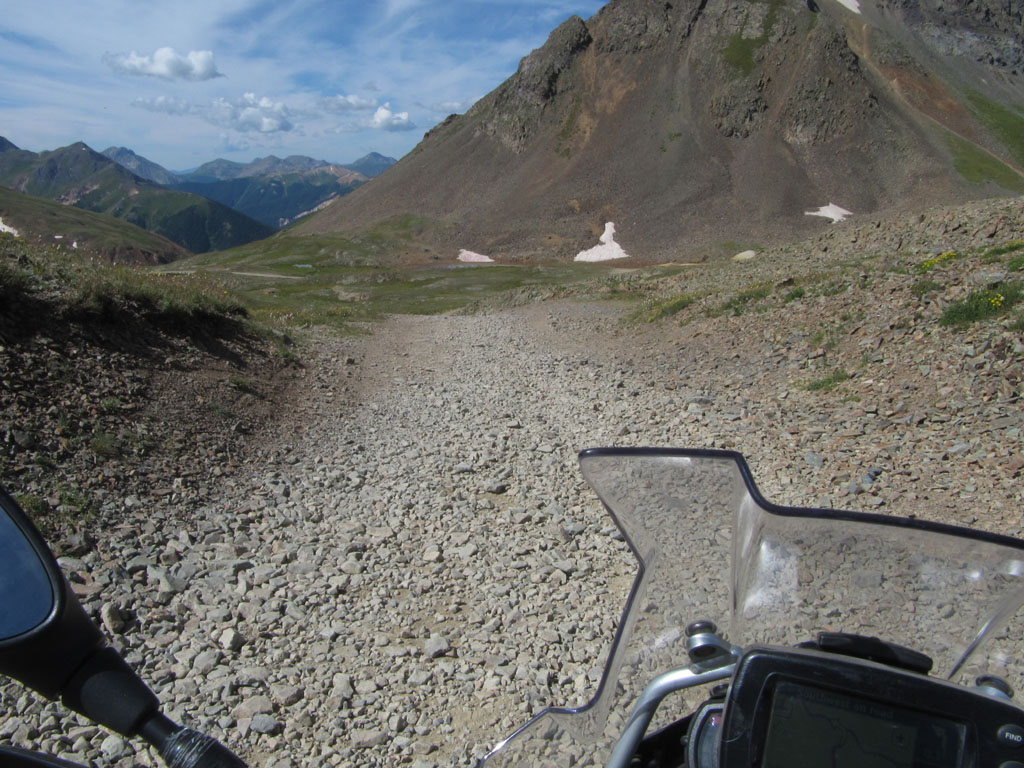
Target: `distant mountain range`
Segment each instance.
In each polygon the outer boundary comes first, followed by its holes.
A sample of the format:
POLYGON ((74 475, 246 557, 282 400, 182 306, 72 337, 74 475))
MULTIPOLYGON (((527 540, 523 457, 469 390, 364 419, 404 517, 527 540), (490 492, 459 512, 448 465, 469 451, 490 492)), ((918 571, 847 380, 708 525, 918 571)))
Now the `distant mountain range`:
POLYGON ((418 253, 453 259, 461 248, 509 261, 566 259, 596 244, 610 220, 618 243, 639 261, 689 260, 727 256, 748 248, 804 238, 832 225, 825 219, 805 214, 832 203, 858 216, 1024 192, 1024 14, 1019 3, 991 0, 952 3, 942 0, 611 0, 589 20, 573 16, 554 30, 545 45, 523 58, 515 74, 463 114, 447 117, 387 174, 295 225, 295 235, 365 230, 404 216, 424 222, 418 253))
POLYGON ((396 161, 373 152, 347 167, 299 156, 258 158, 247 165, 220 159, 207 163, 187 174, 176 174, 126 148, 112 147, 99 154, 81 142, 49 152, 35 153, 21 149, 0 136, 0 185, 23 193, 115 217, 162 236, 194 253, 225 249, 270 236, 276 230, 340 197, 392 166, 396 161))
POLYGON ((28 194, 91 211, 110 215, 162 236, 194 253, 225 249, 270 236, 275 230, 221 203, 187 192, 166 188, 142 178, 80 142, 52 151, 36 153, 20 149, 7 140, 0 142, 0 185, 28 194))
POLYGON ((350 165, 339 165, 303 156, 292 156, 282 159, 272 156, 256 159, 246 164, 220 159, 206 163, 187 173, 174 173, 124 147, 109 147, 103 154, 140 176, 167 187, 198 194, 226 205, 274 229, 285 226, 332 200, 346 194, 396 163, 396 159, 371 152, 350 165))

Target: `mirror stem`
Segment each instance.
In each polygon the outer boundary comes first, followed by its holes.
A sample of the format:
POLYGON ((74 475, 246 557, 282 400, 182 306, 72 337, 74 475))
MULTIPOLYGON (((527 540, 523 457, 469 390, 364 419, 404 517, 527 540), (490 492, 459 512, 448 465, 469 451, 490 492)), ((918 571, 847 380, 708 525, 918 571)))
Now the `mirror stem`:
POLYGON ((181 727, 162 714, 157 712, 141 726, 139 735, 157 750, 169 768, 246 768, 246 763, 212 737, 191 729, 181 727))

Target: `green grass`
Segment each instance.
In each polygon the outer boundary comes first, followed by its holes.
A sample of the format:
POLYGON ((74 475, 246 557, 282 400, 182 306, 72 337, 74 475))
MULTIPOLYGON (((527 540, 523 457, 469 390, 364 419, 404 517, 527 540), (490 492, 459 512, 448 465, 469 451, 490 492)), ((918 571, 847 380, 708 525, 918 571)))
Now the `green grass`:
MULTIPOLYGON (((111 252, 118 249, 124 250, 126 246, 153 253, 173 253, 179 256, 188 253, 164 238, 116 218, 102 215, 42 198, 20 193, 0 186, 0 206, 6 224, 13 224, 25 234, 32 232, 43 232, 63 235, 62 243, 69 244, 77 242, 82 249, 91 249, 97 252, 111 252)), ((56 245, 56 241, 51 239, 51 244, 56 245)))
POLYGON ((823 297, 835 296, 846 292, 850 287, 849 283, 844 281, 836 280, 835 281, 831 281, 822 286, 820 293, 823 297))
POLYGON ((815 392, 828 392, 833 390, 842 383, 852 378, 851 375, 841 368, 837 368, 825 376, 808 382, 805 387, 808 391, 815 392))
POLYGON ((259 387, 257 382, 249 377, 237 376, 231 376, 229 379, 229 385, 233 388, 241 392, 252 394, 259 394, 259 387))
POLYGON ((744 37, 741 31, 730 36, 726 42, 722 52, 724 61, 740 75, 744 77, 748 76, 756 69, 755 53, 768 42, 777 21, 779 9, 784 6, 784 0, 753 0, 752 4, 756 3, 765 4, 769 7, 762 25, 761 34, 757 37, 744 37))
POLYGON ((677 314, 693 304, 696 299, 689 295, 681 295, 660 301, 635 313, 633 319, 651 323, 677 314))
POLYGON ((946 139, 953 156, 955 169, 967 181, 976 184, 981 184, 987 181, 991 181, 1008 190, 1024 194, 1024 177, 1001 161, 969 142, 957 136, 950 134, 946 139))
POLYGON ((947 307, 940 319, 940 325, 961 329, 978 322, 995 318, 1007 313, 1024 298, 1024 282, 1001 282, 992 288, 974 291, 964 299, 947 307))
POLYGON ((806 290, 802 287, 796 287, 787 292, 783 297, 784 303, 789 303, 804 298, 806 295, 806 290))
POLYGON ((99 431, 92 436, 90 445, 94 453, 101 458, 113 458, 121 454, 121 450, 119 442, 115 436, 107 432, 99 431))
POLYGON ((987 259, 1013 253, 1024 250, 1024 241, 1011 241, 1001 246, 994 247, 985 251, 983 258, 987 259))
POLYGON ((571 145, 579 129, 579 119, 582 112, 582 100, 579 96, 573 98, 573 103, 564 123, 558 134, 558 142, 556 148, 556 153, 566 158, 571 157, 571 145))
POLYGON ((957 259, 961 258, 961 254, 953 251, 948 251, 920 262, 916 267, 917 274, 926 274, 941 265, 957 259))
POLYGON ((764 42, 762 38, 744 38, 741 33, 735 33, 729 38, 723 51, 723 58, 728 65, 744 76, 750 75, 756 67, 754 55, 764 42))
POLYGON ((1004 145, 1018 166, 1024 167, 1024 114, 1020 107, 1011 108, 990 99, 978 92, 971 90, 967 94, 974 110, 974 114, 1004 145))
POLYGON ((942 289, 943 285, 935 280, 924 278, 913 283, 910 289, 912 294, 917 297, 921 298, 929 293, 933 293, 942 289))
POLYGON ((771 286, 756 286, 740 292, 715 309, 708 312, 709 316, 716 317, 729 313, 735 316, 740 316, 753 305, 768 297, 771 293, 771 286))
POLYGON ((0 249, 11 256, 0 263, 0 298, 8 305, 36 301, 48 306, 52 312, 92 317, 111 322, 140 315, 151 322, 189 332, 242 321, 247 316, 247 309, 221 286, 198 275, 165 275, 142 268, 112 265, 101 259, 65 249, 30 244, 3 233, 0 237, 0 249))
MULTIPOLYGON (((160 268, 161 273, 186 272, 207 277, 244 305, 255 319, 274 326, 295 328, 325 326, 349 333, 364 333, 363 324, 394 314, 438 314, 459 311, 484 303, 500 302, 503 296, 583 294, 605 297, 622 294, 633 300, 637 296, 631 292, 615 290, 629 275, 607 265, 565 263, 550 265, 518 266, 458 263, 450 256, 430 262, 429 236, 446 226, 444 222, 416 216, 399 216, 381 223, 365 233, 297 236, 289 231, 259 243, 218 253, 204 254, 160 268), (407 255, 419 256, 420 265, 400 266, 407 255)), ((639 272, 664 277, 670 268, 651 268, 639 272)))

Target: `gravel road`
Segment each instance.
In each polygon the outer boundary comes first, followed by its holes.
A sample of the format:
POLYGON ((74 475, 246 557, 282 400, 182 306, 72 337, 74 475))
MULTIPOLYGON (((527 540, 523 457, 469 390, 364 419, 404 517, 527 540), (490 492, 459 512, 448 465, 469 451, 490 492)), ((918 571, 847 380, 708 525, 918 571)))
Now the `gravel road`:
MULTIPOLYGON (((624 326, 615 301, 556 301, 468 316, 394 317, 363 338, 319 337, 307 356, 288 419, 244 468, 223 478, 211 503, 184 521, 166 508, 130 517, 94 548, 60 561, 87 605, 167 704, 169 714, 215 734, 260 766, 466 765, 545 704, 582 704, 595 681, 633 572, 625 546, 577 474, 576 452, 600 444, 735 448, 746 455, 764 495, 778 503, 838 506, 931 517, 1019 535, 1021 530, 1021 333, 996 324, 959 332, 937 327, 940 305, 912 293, 906 273, 891 271, 763 308, 756 317, 729 313, 708 317, 699 301, 680 322, 624 326), (835 389, 816 390, 805 385, 842 365, 854 375, 835 389)), ((155 765, 153 756, 10 685, 0 689, 0 738, 99 766, 155 765)))

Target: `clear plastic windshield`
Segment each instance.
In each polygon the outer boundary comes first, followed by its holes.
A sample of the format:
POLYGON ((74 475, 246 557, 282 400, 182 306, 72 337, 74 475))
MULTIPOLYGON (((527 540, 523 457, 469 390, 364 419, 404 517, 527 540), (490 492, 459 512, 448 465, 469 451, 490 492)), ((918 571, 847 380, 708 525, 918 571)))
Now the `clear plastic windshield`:
MULTIPOLYGON (((821 630, 876 636, 928 654, 934 661, 933 675, 970 685, 979 674, 998 674, 1018 690, 1023 690, 1019 643, 1024 627, 1019 609, 1024 601, 1024 541, 911 519, 838 511, 776 507, 762 499, 741 456, 733 452, 638 449, 594 449, 580 454, 581 470, 627 539, 640 565, 598 690, 587 706, 576 710, 545 710, 493 751, 485 761, 487 768, 499 765, 603 766, 640 692, 655 676, 687 665, 685 626, 699 618, 714 621, 732 643, 790 645, 815 638, 821 630)), ((653 729, 691 712, 708 694, 707 690, 691 690, 672 695, 660 707, 653 729)))

